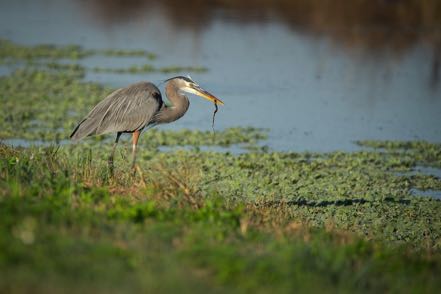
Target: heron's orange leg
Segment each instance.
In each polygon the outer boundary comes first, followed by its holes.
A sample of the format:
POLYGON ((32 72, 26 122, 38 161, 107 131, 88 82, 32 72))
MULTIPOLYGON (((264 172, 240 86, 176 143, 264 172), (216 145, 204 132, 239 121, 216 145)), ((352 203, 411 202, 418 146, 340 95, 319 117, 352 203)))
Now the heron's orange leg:
POLYGON ((140 135, 140 131, 136 131, 132 133, 132 155, 133 159, 132 164, 132 168, 136 167, 135 166, 136 156, 136 151, 138 140, 140 135))

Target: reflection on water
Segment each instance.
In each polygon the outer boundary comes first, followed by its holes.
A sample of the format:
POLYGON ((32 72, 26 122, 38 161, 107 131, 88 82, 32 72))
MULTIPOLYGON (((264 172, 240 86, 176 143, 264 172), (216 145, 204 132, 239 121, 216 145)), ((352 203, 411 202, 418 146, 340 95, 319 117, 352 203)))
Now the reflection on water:
POLYGON ((317 37, 327 37, 340 46, 347 49, 357 49, 369 54, 382 54, 391 52, 396 56, 418 44, 424 44, 430 47, 432 63, 430 80, 433 87, 437 86, 439 79, 441 52, 441 2, 437 0, 418 1, 400 0, 325 1, 321 0, 251 0, 233 1, 225 0, 211 1, 189 0, 184 1, 176 0, 131 0, 127 1, 115 0, 100 0, 86 1, 80 1, 85 9, 92 12, 92 17, 104 22, 108 25, 113 25, 138 19, 146 18, 159 11, 173 25, 176 30, 188 29, 194 31, 199 31, 209 27, 211 23, 220 19, 241 24, 265 23, 269 21, 277 21, 286 25, 296 32, 317 37))
MULTIPOLYGON (((369 139, 441 141, 440 119, 441 115, 440 58, 440 1, 396 1, 389 0, 333 1, 305 0, 287 1, 192 1, 158 1, 136 0, 125 1, 45 0, 0 2, 0 37, 24 44, 52 43, 57 44, 79 44, 87 48, 144 49, 159 54, 155 66, 161 67, 181 65, 207 67, 210 71, 192 75, 201 85, 215 93, 227 103, 217 114, 217 129, 240 125, 267 128, 271 129, 269 144, 273 149, 303 151, 328 151, 337 149, 354 150, 353 141, 369 139)), ((187 114, 180 120, 163 128, 211 129, 212 106, 197 98, 191 96, 191 106, 187 114)), ((102 73, 86 74, 87 79, 118 87, 142 80, 148 80, 158 83, 170 76, 158 73, 128 75, 102 73)), ((128 67, 139 64, 139 59, 100 59, 93 57, 79 62, 89 66, 114 67, 128 67)))

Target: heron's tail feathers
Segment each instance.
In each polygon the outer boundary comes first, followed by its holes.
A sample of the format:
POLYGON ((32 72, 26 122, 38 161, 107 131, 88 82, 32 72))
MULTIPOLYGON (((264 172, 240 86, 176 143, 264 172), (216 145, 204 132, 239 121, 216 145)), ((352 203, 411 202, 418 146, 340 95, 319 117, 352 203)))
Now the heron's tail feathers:
POLYGON ((71 134, 70 137, 72 140, 77 141, 82 139, 88 136, 95 134, 97 129, 96 122, 94 119, 88 119, 86 118, 78 124, 71 134))

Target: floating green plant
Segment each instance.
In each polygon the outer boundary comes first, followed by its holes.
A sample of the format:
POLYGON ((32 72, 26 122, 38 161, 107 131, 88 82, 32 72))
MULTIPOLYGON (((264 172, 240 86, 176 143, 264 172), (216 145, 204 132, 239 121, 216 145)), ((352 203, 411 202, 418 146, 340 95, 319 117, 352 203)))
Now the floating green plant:
POLYGON ((166 73, 187 72, 200 73, 208 71, 203 67, 183 67, 179 66, 169 67, 159 67, 159 68, 149 64, 146 64, 141 66, 134 65, 129 67, 123 68, 96 67, 92 67, 92 71, 100 73, 105 73, 128 74, 132 74, 147 73, 156 72, 166 73))
POLYGON ((0 64, 4 63, 13 62, 30 61, 38 59, 45 59, 49 60, 60 59, 70 59, 77 60, 94 54, 94 50, 86 50, 77 45, 58 46, 46 44, 42 45, 28 46, 20 45, 7 40, 0 39, 0 64))
POLYGON ((127 57, 145 57, 150 60, 155 60, 157 57, 157 55, 151 52, 150 52, 143 50, 120 50, 110 49, 107 49, 103 50, 95 50, 96 54, 100 54, 106 56, 127 57))
POLYGON ((104 49, 103 50, 97 49, 84 49, 83 47, 76 45, 72 45, 58 46, 46 44, 32 46, 20 45, 7 40, 0 39, 0 64, 2 63, 14 61, 18 62, 23 61, 30 61, 40 59, 54 60, 61 59, 67 59, 76 60, 96 55, 100 55, 114 57, 144 57, 150 60, 156 59, 156 54, 143 50, 126 50, 104 49))
POLYGON ((193 66, 172 66, 158 67, 151 64, 137 65, 122 68, 106 67, 98 67, 88 68, 78 64, 66 63, 59 63, 58 60, 64 60, 77 61, 81 59, 93 56, 124 57, 143 57, 151 61, 158 59, 155 53, 144 50, 96 49, 85 49, 77 45, 58 46, 52 45, 40 45, 30 46, 20 45, 7 40, 0 39, 0 64, 12 64, 23 63, 27 66, 36 66, 38 70, 44 69, 71 70, 73 69, 85 71, 89 70, 102 73, 131 74, 158 72, 165 73, 188 72, 195 72, 199 73, 206 72, 208 68, 193 66))
POLYGON ((408 141, 404 142, 400 141, 380 141, 366 140, 364 141, 358 141, 357 144, 361 146, 374 148, 377 149, 382 149, 386 152, 391 153, 398 153, 405 157, 410 153, 412 155, 419 161, 424 165, 428 166, 441 167, 441 162, 440 158, 441 150, 441 143, 435 143, 424 141, 408 141))

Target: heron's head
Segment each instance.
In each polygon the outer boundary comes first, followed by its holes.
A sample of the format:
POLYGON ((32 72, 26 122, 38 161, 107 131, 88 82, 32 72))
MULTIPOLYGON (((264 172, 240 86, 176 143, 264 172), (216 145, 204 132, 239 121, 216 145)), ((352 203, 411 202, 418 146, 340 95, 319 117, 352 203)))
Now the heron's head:
POLYGON ((202 88, 194 81, 189 77, 179 76, 165 80, 167 81, 165 82, 171 82, 175 83, 175 86, 181 91, 197 95, 215 103, 220 105, 224 105, 224 103, 219 99, 207 91, 202 88))

